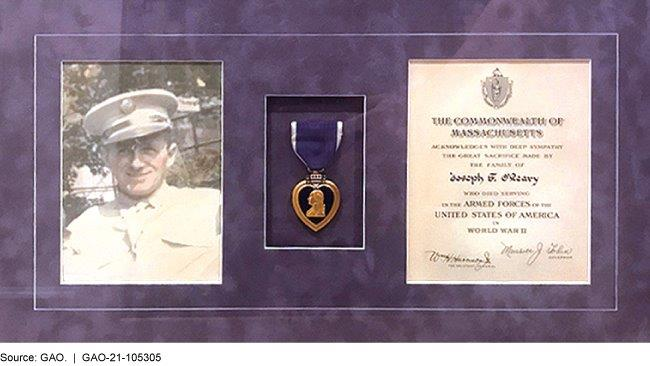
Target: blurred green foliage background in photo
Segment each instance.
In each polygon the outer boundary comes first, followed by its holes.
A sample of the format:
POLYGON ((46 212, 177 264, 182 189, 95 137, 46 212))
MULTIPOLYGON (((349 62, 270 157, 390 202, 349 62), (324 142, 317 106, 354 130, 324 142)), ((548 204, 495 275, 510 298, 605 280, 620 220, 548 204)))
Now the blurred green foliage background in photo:
POLYGON ((114 198, 114 188, 110 174, 99 154, 99 141, 88 136, 82 126, 83 117, 90 108, 108 98, 124 92, 153 88, 165 89, 175 94, 181 102, 179 110, 172 118, 174 141, 179 145, 180 153, 167 178, 168 184, 180 187, 204 187, 221 188, 221 152, 222 66, 220 62, 109 62, 91 63, 65 62, 62 67, 62 213, 65 226, 90 206, 103 203, 114 198))

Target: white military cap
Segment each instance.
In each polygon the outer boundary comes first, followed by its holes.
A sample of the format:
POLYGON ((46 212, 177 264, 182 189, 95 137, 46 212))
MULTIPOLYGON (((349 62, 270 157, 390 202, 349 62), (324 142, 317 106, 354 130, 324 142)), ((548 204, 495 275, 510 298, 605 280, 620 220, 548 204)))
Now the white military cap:
POLYGON ((101 137, 104 144, 108 144, 143 136, 164 130, 173 127, 170 118, 177 110, 178 102, 174 94, 162 89, 148 89, 124 93, 112 97, 98 104, 90 109, 83 120, 83 126, 89 135, 101 137))

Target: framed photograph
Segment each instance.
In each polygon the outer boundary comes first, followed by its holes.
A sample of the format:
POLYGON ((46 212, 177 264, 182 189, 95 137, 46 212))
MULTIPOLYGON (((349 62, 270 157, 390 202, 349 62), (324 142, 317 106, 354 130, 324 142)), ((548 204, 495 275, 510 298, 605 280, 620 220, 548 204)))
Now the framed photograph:
POLYGON ((65 61, 61 66, 61 276, 61 284, 220 284, 222 280, 221 218, 222 104, 222 62, 87 62, 65 61))

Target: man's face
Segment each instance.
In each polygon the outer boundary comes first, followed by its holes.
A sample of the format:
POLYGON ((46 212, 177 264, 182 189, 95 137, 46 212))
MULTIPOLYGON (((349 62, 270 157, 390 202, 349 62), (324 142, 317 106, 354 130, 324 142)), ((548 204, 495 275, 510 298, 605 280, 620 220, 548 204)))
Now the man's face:
POLYGON ((175 144, 169 144, 165 134, 156 134, 123 141, 105 146, 106 162, 117 183, 119 191, 132 198, 140 199, 150 196, 163 184, 168 168, 172 165, 177 149, 175 144))

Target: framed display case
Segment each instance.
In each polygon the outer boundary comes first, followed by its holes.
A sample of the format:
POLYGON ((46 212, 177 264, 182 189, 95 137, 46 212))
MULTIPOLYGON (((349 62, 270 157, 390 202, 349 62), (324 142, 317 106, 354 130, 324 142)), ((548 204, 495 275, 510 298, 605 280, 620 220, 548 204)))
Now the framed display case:
POLYGON ((218 2, 162 1, 137 3, 72 0, 63 5, 45 1, 0 1, 2 147, 0 293, 0 337, 9 340, 86 341, 559 341, 649 340, 648 257, 650 151, 647 129, 650 42, 646 29, 646 3, 634 1, 586 4, 580 1, 282 2, 218 2))
MULTIPOLYGON (((609 311, 616 308, 616 36, 595 34, 536 35, 537 34, 385 35, 138 36, 119 35, 36 37, 36 309, 242 309, 460 311, 461 310, 548 311, 548 310, 609 311), (67 60, 220 60, 223 63, 223 284, 166 286, 59 286, 58 99, 49 96, 61 89, 58 75, 62 62, 67 60), (407 215, 422 228, 436 209, 423 198, 409 198, 426 207, 421 213, 407 209, 407 175, 426 157, 411 155, 407 162, 407 136, 416 120, 409 120, 409 106, 419 108, 414 99, 415 86, 431 92, 438 84, 436 74, 449 80, 448 94, 438 94, 421 106, 459 106, 479 118, 514 113, 518 118, 536 115, 567 118, 566 149, 580 142, 580 157, 596 175, 581 174, 582 183, 575 187, 591 197, 591 205, 581 204, 587 213, 579 217, 557 207, 550 178, 554 169, 571 169, 571 159, 558 166, 541 160, 548 171, 538 197, 530 202, 551 202, 562 218, 554 221, 561 239, 578 227, 592 228, 566 245, 583 248, 577 262, 589 273, 579 278, 583 286, 567 286, 561 283, 535 287, 515 280, 523 278, 511 269, 498 279, 513 286, 490 282, 489 269, 472 276, 481 286, 415 285, 407 278, 407 215), (326 228, 313 233, 297 219, 290 200, 292 188, 307 172, 291 147, 291 121, 324 119, 343 122, 343 136, 327 175, 341 187, 341 210, 326 228), (557 70, 513 71, 508 62, 587 60, 581 68, 582 82, 568 82, 580 96, 582 114, 575 118, 553 102, 554 88, 563 88, 561 79, 549 79, 557 70), (454 70, 434 72, 432 79, 412 79, 414 60, 482 60, 484 67, 455 92, 454 70), (498 110, 484 101, 480 84, 497 68, 513 81, 512 96, 507 105, 498 110), (525 78, 542 77, 555 83, 528 82, 525 78), (355 250, 269 250, 270 249, 355 249, 355 250), (591 87, 590 80, 598 80, 599 88, 591 87)), ((453 243, 473 241, 479 248, 490 236, 461 237, 459 232, 444 240, 452 247, 442 254, 462 258, 471 255, 453 243)), ((545 222, 521 220, 524 227, 544 227, 545 222)), ((446 236, 434 232, 427 241, 434 244, 446 236)), ((424 189, 443 193, 441 182, 424 189)), ((432 168, 431 175, 447 176, 450 173, 432 168)), ((500 162, 500 160, 478 158, 472 162, 500 162)), ((539 268, 559 263, 538 261, 539 268)), ((561 133, 548 126, 546 134, 561 133)), ((554 141, 539 139, 539 143, 550 144, 554 141)))
POLYGON ((364 164, 365 148, 365 95, 314 95, 308 96, 286 95, 266 95, 266 125, 265 223, 265 235, 264 244, 266 249, 336 249, 363 250, 365 246, 365 168, 364 164), (325 230, 315 232, 304 225, 297 217, 291 206, 287 204, 291 197, 290 193, 299 178, 308 173, 304 165, 292 150, 291 131, 292 122, 304 121, 307 123, 321 120, 341 121, 343 128, 339 146, 331 163, 327 170, 327 176, 335 180, 341 195, 338 211, 325 230))

